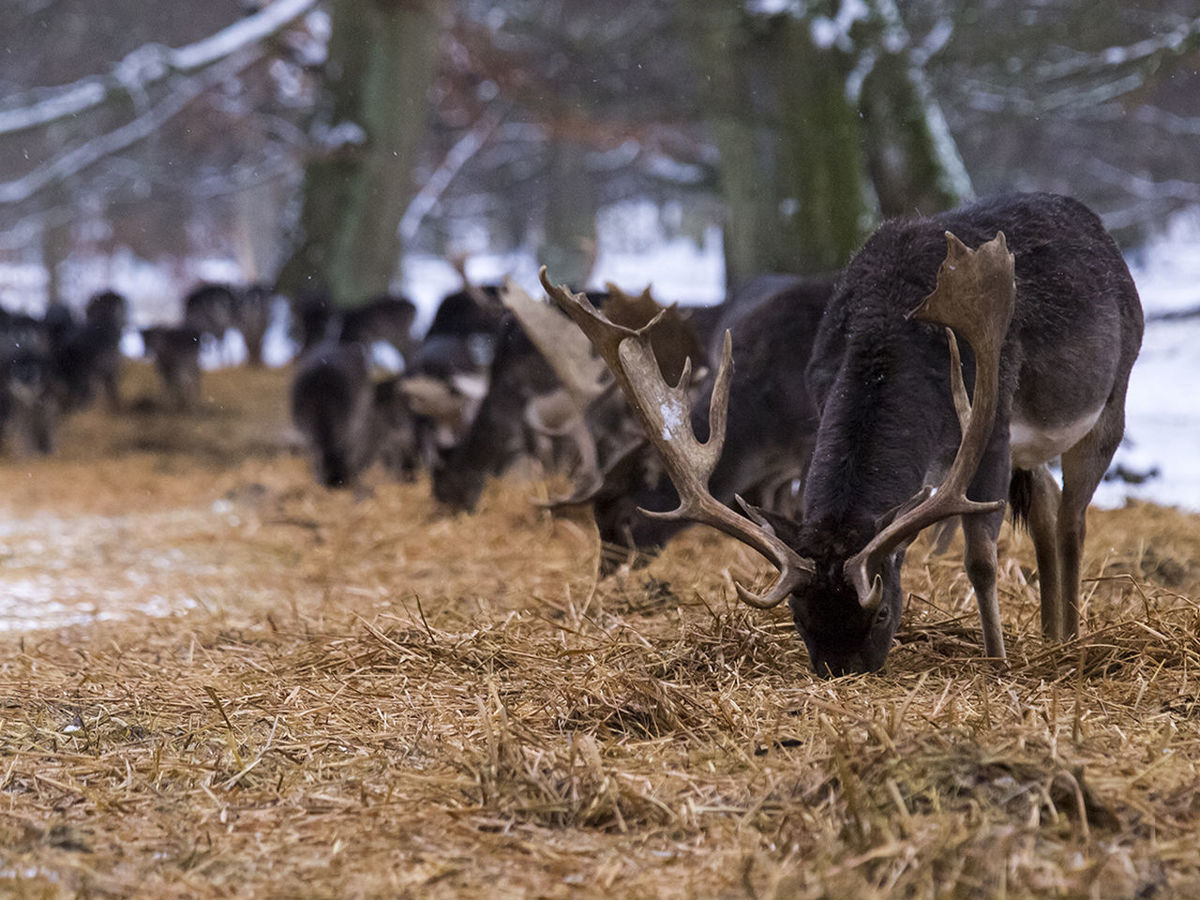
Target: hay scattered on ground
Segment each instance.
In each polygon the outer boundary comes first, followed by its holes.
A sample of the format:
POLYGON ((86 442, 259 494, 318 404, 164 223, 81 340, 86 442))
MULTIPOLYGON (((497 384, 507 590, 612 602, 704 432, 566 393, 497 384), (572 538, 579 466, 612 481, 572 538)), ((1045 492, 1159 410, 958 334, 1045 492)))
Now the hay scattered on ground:
POLYGON ((839 897, 1051 895, 1112 897, 1200 895, 1200 518, 1144 505, 1090 515, 1086 638, 1058 648, 1041 644, 1030 539, 1004 532, 1001 595, 1011 665, 1001 670, 982 661, 973 605, 959 561, 914 548, 905 574, 910 601, 886 674, 833 681, 815 680, 785 612, 756 613, 733 602, 724 571, 759 572, 753 553, 709 531, 687 532, 651 565, 598 582, 596 537, 583 519, 552 519, 527 502, 535 488, 511 478, 489 488, 477 516, 442 517, 424 484, 373 483, 370 497, 319 490, 289 446, 283 401, 286 372, 210 374, 204 410, 190 418, 157 413, 149 403, 117 420, 93 411, 69 422, 56 459, 6 461, 0 471, 6 519, 0 585, 33 582, 72 614, 71 623, 0 636, 0 893, 22 896, 680 896, 839 897))

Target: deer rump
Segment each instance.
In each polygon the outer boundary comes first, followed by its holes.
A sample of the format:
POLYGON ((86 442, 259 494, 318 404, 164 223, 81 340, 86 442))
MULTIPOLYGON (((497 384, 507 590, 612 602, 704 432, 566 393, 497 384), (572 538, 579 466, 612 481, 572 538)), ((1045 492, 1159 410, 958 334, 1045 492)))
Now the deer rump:
POLYGON ((798 521, 747 507, 742 516, 713 497, 707 487, 725 440, 732 352, 728 334, 712 400, 710 439, 700 443, 690 428, 678 427, 687 398, 659 377, 645 336, 611 324, 581 298, 543 281, 547 290, 584 330, 616 375, 680 492, 681 506, 668 516, 705 522, 743 541, 774 562, 781 575, 763 596, 738 588, 742 600, 764 609, 787 599, 816 671, 834 675, 880 669, 886 659, 902 610, 900 571, 907 545, 924 526, 962 515, 967 574, 977 594, 987 656, 1004 657, 996 594, 996 541, 1015 464, 1019 468, 1039 565, 1044 634, 1052 640, 1075 635, 1078 625, 1077 599, 1085 510, 1123 434, 1125 388, 1141 340, 1142 314, 1136 291, 1121 255, 1096 216, 1075 200, 1048 194, 1002 196, 935 217, 885 223, 844 269, 818 330, 805 380, 820 416, 798 521), (1060 454, 1063 465, 1062 495, 1044 464, 1060 454), (955 333, 966 339, 961 365, 955 333), (963 382, 975 385, 970 400, 963 382))

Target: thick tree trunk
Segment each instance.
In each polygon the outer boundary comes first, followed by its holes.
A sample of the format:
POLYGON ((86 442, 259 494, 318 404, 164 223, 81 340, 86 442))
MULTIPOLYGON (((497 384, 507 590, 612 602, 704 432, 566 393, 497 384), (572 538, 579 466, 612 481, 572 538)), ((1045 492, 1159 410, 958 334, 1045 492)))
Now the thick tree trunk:
POLYGON ((279 290, 290 295, 324 290, 338 303, 353 303, 387 290, 398 263, 401 247, 396 227, 413 192, 412 174, 426 127, 428 98, 438 40, 441 0, 333 0, 331 37, 326 65, 326 101, 316 124, 317 156, 307 165, 299 234, 293 250, 278 279, 279 290))
POLYGON ((587 147, 576 141, 557 139, 550 144, 546 176, 546 210, 544 224, 544 236, 538 251, 539 262, 545 265, 553 280, 583 289, 596 260, 596 221, 597 205, 595 188, 586 167, 587 147))
POLYGON ((761 272, 821 273, 844 266, 880 215, 937 212, 970 197, 970 184, 941 115, 908 51, 907 36, 893 0, 868 0, 864 16, 835 27, 840 3, 809 3, 804 14, 755 15, 723 0, 678 0, 692 31, 698 73, 706 86, 709 123, 719 150, 721 189, 728 213, 725 230, 727 281, 732 288, 761 272), (868 73, 862 86, 855 85, 862 72, 868 73))
POLYGON ((970 180, 938 106, 931 94, 923 72, 912 62, 909 38, 893 0, 870 0, 871 15, 859 32, 857 37, 878 48, 875 60, 861 87, 859 103, 869 173, 883 216, 920 214, 930 215, 956 206, 972 198, 973 192, 970 180))
POLYGON ((858 139, 857 112, 846 97, 845 83, 850 63, 838 50, 815 47, 808 23, 791 15, 749 15, 719 0, 684 0, 694 27, 697 64, 708 90, 707 105, 711 127, 721 155, 720 186, 728 212, 725 233, 726 279, 731 288, 764 272, 818 273, 841 267, 859 243, 870 220, 869 191, 864 187, 865 167, 858 139))

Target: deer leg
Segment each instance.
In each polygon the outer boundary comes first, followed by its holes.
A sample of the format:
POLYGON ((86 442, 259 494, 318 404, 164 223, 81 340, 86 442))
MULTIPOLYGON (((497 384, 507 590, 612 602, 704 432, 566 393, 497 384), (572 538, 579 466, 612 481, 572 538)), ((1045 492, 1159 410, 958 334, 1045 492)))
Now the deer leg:
POLYGON ((983 636, 985 657, 1005 659, 1006 655, 1000 622, 996 577, 997 569, 997 540, 1003 517, 1003 511, 995 513, 963 516, 962 523, 965 543, 964 564, 969 579, 975 591, 983 636))
MULTIPOLYGON (((983 636, 985 656, 1004 660, 1006 656, 1000 621, 996 576, 997 572, 997 542, 1004 515, 1003 508, 994 512, 961 516, 964 539, 964 567, 976 594, 983 636)), ((1007 442, 1007 427, 997 425, 987 454, 978 469, 968 494, 973 497, 1003 497, 1009 474, 1009 454, 1007 442)))
POLYGON ((1046 466, 1042 465, 1033 470, 1033 494, 1029 517, 1029 528, 1034 544, 1039 575, 1042 633, 1045 641, 1060 641, 1064 639, 1063 621, 1062 567, 1057 525, 1060 505, 1060 492, 1057 484, 1046 466))
POLYGON ((1124 433, 1124 385, 1113 393, 1109 404, 1092 430, 1078 443, 1062 454, 1063 489, 1057 524, 1058 540, 1061 563, 1062 617, 1063 639, 1073 639, 1079 635, 1079 597, 1083 546, 1086 533, 1086 510, 1096 489, 1103 477, 1124 433))

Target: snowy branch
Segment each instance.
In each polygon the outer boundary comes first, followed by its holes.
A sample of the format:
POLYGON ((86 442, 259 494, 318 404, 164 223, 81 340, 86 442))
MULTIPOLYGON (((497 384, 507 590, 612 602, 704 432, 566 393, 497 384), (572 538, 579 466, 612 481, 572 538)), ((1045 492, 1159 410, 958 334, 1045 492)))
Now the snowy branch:
POLYGON ((494 108, 479 119, 476 123, 450 150, 441 164, 410 202, 398 225, 398 231, 403 242, 411 244, 422 221, 435 206, 439 198, 465 164, 481 149, 500 123, 504 114, 502 110, 494 108))
POLYGON ((1115 46, 1093 53, 1070 51, 1069 56, 1056 62, 1006 60, 1004 74, 996 79, 1009 83, 1008 88, 971 79, 963 82, 964 93, 973 109, 988 112, 1011 111, 1024 116, 1063 114, 1085 117, 1092 111, 1141 90, 1151 79, 1162 76, 1164 67, 1200 48, 1200 17, 1188 21, 1165 33, 1127 46, 1115 46))
POLYGON ((1038 62, 1034 64, 1035 76, 1042 81, 1049 81, 1106 75, 1119 68, 1134 67, 1147 72, 1156 70, 1164 57, 1181 55, 1196 49, 1200 44, 1200 18, 1194 18, 1161 35, 1139 41, 1131 45, 1109 47, 1097 53, 1077 54, 1073 58, 1055 63, 1038 62))
POLYGON ((65 152, 21 178, 0 184, 0 205, 16 204, 28 200, 40 191, 75 175, 107 156, 120 151, 147 137, 184 109, 191 102, 226 79, 252 65, 263 57, 264 53, 260 48, 252 47, 225 58, 192 78, 182 79, 165 98, 130 122, 113 131, 87 141, 65 152))
POLYGON ((0 113, 0 135, 21 132, 72 116, 99 105, 118 92, 143 99, 147 88, 173 75, 194 74, 261 42, 315 7, 319 0, 277 0, 258 12, 200 41, 174 49, 155 44, 143 45, 125 56, 107 75, 86 78, 67 86, 33 91, 10 101, 0 113))
POLYGON ((1090 160, 1089 168, 1093 175, 1121 188, 1127 193, 1141 200, 1158 201, 1167 200, 1193 204, 1200 203, 1200 184, 1179 179, 1169 179, 1162 181, 1156 181, 1125 171, 1100 160, 1090 160))

